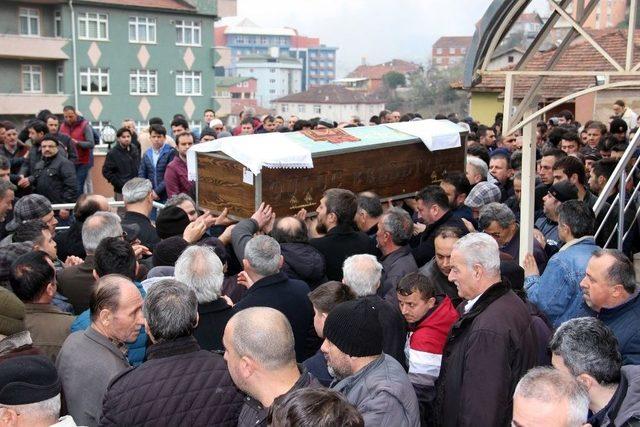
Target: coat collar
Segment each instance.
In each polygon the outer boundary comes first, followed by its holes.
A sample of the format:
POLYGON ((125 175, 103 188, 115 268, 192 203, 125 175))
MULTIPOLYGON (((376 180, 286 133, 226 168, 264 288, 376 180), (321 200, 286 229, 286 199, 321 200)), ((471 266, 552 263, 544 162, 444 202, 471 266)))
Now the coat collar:
POLYGON ((602 308, 598 314, 598 318, 604 321, 621 316, 622 314, 634 309, 636 304, 640 303, 639 296, 640 298, 640 293, 636 293, 635 295, 630 297, 627 301, 615 307, 611 308, 602 308))
POLYGON ((469 312, 461 314, 460 318, 452 327, 448 340, 451 340, 461 333, 467 326, 491 304, 499 298, 509 292, 509 287, 505 284, 501 282, 498 282, 487 289, 475 303, 469 312))
POLYGON ((222 297, 208 303, 198 304, 198 312, 201 314, 206 314, 211 313, 220 312, 231 309, 232 307, 228 305, 226 301, 222 297))
POLYGON ((249 288, 248 293, 254 292, 258 289, 270 286, 279 283, 284 282, 288 280, 288 275, 287 277, 285 273, 280 272, 263 278, 257 281, 249 288))
POLYGON ((356 232, 353 226, 353 224, 349 223, 347 224, 339 224, 327 232, 327 237, 328 235, 339 234, 351 234, 356 232))
POLYGON ((195 352, 201 350, 195 338, 191 335, 185 337, 181 337, 174 340, 155 343, 150 346, 147 351, 147 360, 157 359, 186 354, 195 352))
POLYGON ((411 249, 409 245, 405 245, 400 247, 396 250, 380 258, 380 262, 387 265, 392 264, 397 260, 403 257, 411 254, 411 249))

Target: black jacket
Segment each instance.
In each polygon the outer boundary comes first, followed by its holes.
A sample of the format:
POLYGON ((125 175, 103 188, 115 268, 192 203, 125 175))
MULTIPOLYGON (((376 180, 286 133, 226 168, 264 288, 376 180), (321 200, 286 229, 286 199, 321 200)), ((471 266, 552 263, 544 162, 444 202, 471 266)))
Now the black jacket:
POLYGON ((383 339, 383 352, 391 356, 399 362, 405 369, 407 369, 405 352, 406 336, 406 327, 405 320, 397 307, 392 305, 388 302, 376 295, 363 297, 368 301, 371 306, 375 307, 378 313, 378 317, 382 327, 383 339))
POLYGON ((466 234, 467 230, 463 221, 458 217, 454 216, 452 211, 447 211, 440 219, 432 224, 428 225, 424 231, 418 235, 413 237, 410 243, 412 248, 412 252, 418 267, 421 267, 431 260, 435 255, 434 240, 438 229, 442 226, 449 226, 456 227, 462 230, 463 234, 466 234))
POLYGON ((205 350, 224 351, 224 347, 222 343, 222 339, 226 325, 228 321, 234 313, 231 306, 230 307, 224 299, 220 298, 208 303, 198 304, 199 322, 193 334, 201 348, 205 350))
POLYGON ((310 350, 307 344, 307 339, 313 328, 313 320, 314 314, 312 305, 307 295, 310 291, 308 286, 303 281, 289 279, 284 273, 280 272, 263 278, 252 284, 247 293, 234 307, 234 313, 250 307, 269 307, 284 313, 292 327, 295 343, 296 358, 300 363, 313 354, 316 349, 310 350))
POLYGON ((312 290, 327 281, 325 273, 325 260, 323 255, 311 245, 303 243, 280 243, 281 252, 284 259, 284 263, 281 271, 285 273, 289 278, 294 279, 301 280, 307 283, 312 290))
MULTIPOLYGON (((525 303, 503 283, 497 283, 485 291, 475 303, 468 313, 464 313, 451 329, 444 348, 440 374, 436 384, 437 390, 437 414, 440 426, 509 426, 512 414, 512 396, 518 381, 529 369, 535 366, 538 356, 538 346, 533 320, 525 303)), ((468 302, 458 307, 461 311, 468 302)))
POLYGON ((71 203, 76 201, 77 193, 77 185, 75 167, 71 161, 70 161, 59 152, 54 157, 48 158, 43 158, 35 164, 35 168, 31 178, 30 176, 35 193, 40 194, 46 197, 50 200, 52 204, 61 203, 71 203))
POLYGON ((156 343, 150 346, 147 352, 147 361, 135 368, 130 369, 116 376, 111 382, 104 398, 103 409, 100 425, 130 426, 135 425, 162 426, 236 426, 243 401, 242 395, 235 387, 222 356, 200 349, 195 339, 190 336, 167 342, 156 343))
POLYGON ((376 251, 375 242, 370 239, 364 232, 355 231, 351 224, 340 224, 333 228, 323 237, 311 239, 309 243, 324 255, 326 263, 326 275, 329 280, 342 280, 343 276, 342 266, 346 258, 356 254, 369 254, 376 255, 376 251))
POLYGON ((131 145, 126 149, 122 147, 119 143, 116 143, 111 150, 107 153, 104 164, 102 169, 102 173, 106 180, 114 187, 114 191, 118 193, 122 193, 122 188, 127 181, 138 176, 140 160, 140 155, 135 146, 131 145))
POLYGON ((57 245, 57 255, 60 260, 64 261, 69 255, 77 256, 83 259, 87 256, 82 241, 82 230, 83 222, 80 222, 76 219, 67 230, 62 230, 56 233, 54 239, 57 245))
POLYGON ((160 239, 155 228, 148 217, 136 212, 126 211, 122 221, 123 229, 134 228, 141 243, 152 251, 160 240, 160 239))

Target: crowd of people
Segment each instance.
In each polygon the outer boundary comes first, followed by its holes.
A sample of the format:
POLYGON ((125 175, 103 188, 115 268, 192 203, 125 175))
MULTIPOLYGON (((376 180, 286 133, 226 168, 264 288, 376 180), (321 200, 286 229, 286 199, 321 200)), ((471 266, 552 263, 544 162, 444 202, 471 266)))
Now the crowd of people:
MULTIPOLYGON (((534 247, 519 266, 522 136, 502 134, 500 116, 491 127, 452 115, 435 117, 461 123, 468 130, 466 168, 446 173, 439 183, 427 185, 413 198, 383 203, 374 189, 357 194, 345 188, 326 189, 313 216, 304 211, 278 218, 266 200, 250 218, 232 222, 226 209, 217 215, 197 207, 187 174, 186 153, 193 144, 243 134, 364 125, 358 118, 339 124, 323 119, 303 120, 269 116, 259 119, 248 110, 237 129, 229 129, 208 109, 202 130, 192 131, 184 117, 176 115, 166 129, 161 118, 151 118, 148 129, 137 131, 132 121, 125 120, 101 170, 125 208, 117 215, 104 196, 86 191, 96 137, 89 123, 70 105, 61 118, 44 111, 18 132, 13 123, 0 123, 0 426, 140 425, 339 426, 623 426, 640 424, 640 331, 640 300, 631 256, 640 249, 634 208, 625 217, 626 236, 619 251, 614 233, 619 215, 594 215, 594 205, 637 129, 637 116, 620 100, 608 125, 594 120, 580 125, 567 110, 537 125, 534 247), (73 210, 53 209, 56 203, 75 203, 73 210), (155 200, 165 206, 155 212, 155 200)), ((419 115, 385 111, 370 119, 370 124, 423 119, 419 115)), ((636 207, 635 193, 627 192, 628 202, 636 207)))

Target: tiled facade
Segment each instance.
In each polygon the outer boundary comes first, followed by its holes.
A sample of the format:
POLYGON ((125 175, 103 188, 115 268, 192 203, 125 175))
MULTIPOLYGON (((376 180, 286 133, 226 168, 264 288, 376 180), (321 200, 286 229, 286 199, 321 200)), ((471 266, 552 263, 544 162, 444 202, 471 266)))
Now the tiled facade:
POLYGON ((142 8, 134 2, 77 1, 70 9, 68 2, 3 1, 0 17, 0 91, 0 117, 20 123, 44 107, 59 115, 66 104, 75 105, 80 112, 98 128, 109 122, 118 126, 124 118, 130 118, 143 126, 151 116, 160 116, 167 122, 175 113, 182 113, 191 121, 199 120, 204 109, 217 107, 213 99, 215 53, 213 49, 213 23, 216 16, 215 0, 200 0, 195 8, 173 0, 164 0, 152 8, 142 8))

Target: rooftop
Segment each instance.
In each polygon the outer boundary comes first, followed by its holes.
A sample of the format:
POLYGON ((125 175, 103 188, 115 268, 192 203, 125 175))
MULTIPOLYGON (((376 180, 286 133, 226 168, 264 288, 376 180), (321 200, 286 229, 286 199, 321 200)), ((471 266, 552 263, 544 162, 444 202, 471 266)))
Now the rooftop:
POLYGON ((393 71, 399 72, 403 74, 406 74, 418 71, 421 67, 417 64, 399 59, 393 59, 393 60, 385 63, 374 65, 360 65, 346 77, 353 78, 363 77, 370 79, 381 79, 387 73, 393 71))
MULTIPOLYGON (((577 37, 565 51, 561 58, 553 69, 555 71, 615 71, 614 67, 588 42, 583 37, 577 37)), ((544 99, 558 99, 578 91, 595 85, 595 78, 587 76, 566 76, 561 77, 545 77, 539 95, 544 99)), ((627 36, 626 30, 610 29, 608 30, 592 31, 591 34, 596 42, 605 47, 607 51, 620 65, 625 63, 627 36)), ((480 83, 474 86, 471 90, 481 92, 504 92, 505 78, 501 76, 484 75, 480 83)), ((525 70, 545 70, 548 62, 556 50, 554 48, 544 52, 538 52, 532 57, 525 70)), ((523 98, 535 80, 536 76, 519 76, 515 78, 514 97, 523 98)), ((634 63, 640 62, 640 31, 636 31, 635 38, 634 63)), ((633 79, 633 77, 611 76, 611 82, 623 81, 633 79)), ((508 67, 502 70, 508 70, 514 67, 508 67)))
POLYGON ((255 79, 254 77, 243 77, 228 76, 224 77, 215 77, 215 83, 216 87, 230 87, 238 84, 248 80, 255 79))
POLYGON ((472 37, 470 36, 442 36, 433 44, 433 48, 441 48, 445 49, 450 48, 467 48, 471 45, 472 37))
POLYGON ((358 91, 353 91, 339 85, 332 84, 328 85, 315 86, 306 91, 288 95, 274 100, 271 102, 281 102, 327 104, 374 104, 385 103, 380 98, 358 91))

